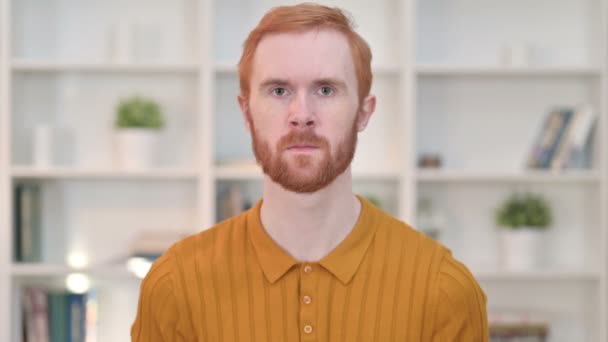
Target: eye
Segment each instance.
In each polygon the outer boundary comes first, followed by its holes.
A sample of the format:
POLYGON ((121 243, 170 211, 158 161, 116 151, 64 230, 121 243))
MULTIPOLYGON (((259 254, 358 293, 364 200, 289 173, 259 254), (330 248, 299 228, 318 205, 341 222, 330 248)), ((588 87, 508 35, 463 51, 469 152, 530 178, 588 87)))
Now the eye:
POLYGON ((281 87, 277 87, 272 90, 272 94, 278 96, 283 96, 287 94, 287 90, 285 88, 281 87))
POLYGON ((328 96, 333 94, 334 91, 333 88, 332 88, 328 86, 324 86, 319 89, 319 93, 324 96, 328 96))

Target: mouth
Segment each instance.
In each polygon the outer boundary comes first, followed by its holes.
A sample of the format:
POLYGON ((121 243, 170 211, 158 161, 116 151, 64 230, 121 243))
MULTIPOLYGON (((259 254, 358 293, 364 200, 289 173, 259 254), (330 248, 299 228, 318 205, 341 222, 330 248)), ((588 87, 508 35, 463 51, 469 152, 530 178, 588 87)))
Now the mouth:
POLYGON ((301 152, 312 151, 316 149, 318 149, 318 147, 313 145, 301 144, 303 145, 293 145, 288 147, 287 150, 301 152))

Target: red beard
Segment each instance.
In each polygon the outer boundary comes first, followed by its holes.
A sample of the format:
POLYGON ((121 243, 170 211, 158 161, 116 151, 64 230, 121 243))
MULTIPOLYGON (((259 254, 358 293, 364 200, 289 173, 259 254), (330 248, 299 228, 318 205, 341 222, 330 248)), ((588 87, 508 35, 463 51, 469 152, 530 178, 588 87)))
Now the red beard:
POLYGON ((253 150, 257 161, 261 166, 265 174, 288 191, 299 193, 312 193, 324 188, 331 183, 348 168, 354 156, 357 142, 357 121, 353 119, 353 123, 344 140, 338 144, 335 157, 332 153, 329 143, 325 138, 317 136, 312 129, 303 131, 293 131, 279 139, 273 156, 270 145, 259 138, 250 116, 249 121, 252 132, 252 140, 253 150), (303 154, 292 156, 285 156, 287 147, 295 144, 300 145, 312 145, 317 146, 322 154, 322 158, 316 163, 316 156, 303 154), (295 158, 295 164, 290 167, 289 158, 295 158), (308 174, 302 173, 306 170, 308 174), (294 170, 290 170, 293 166, 294 170))

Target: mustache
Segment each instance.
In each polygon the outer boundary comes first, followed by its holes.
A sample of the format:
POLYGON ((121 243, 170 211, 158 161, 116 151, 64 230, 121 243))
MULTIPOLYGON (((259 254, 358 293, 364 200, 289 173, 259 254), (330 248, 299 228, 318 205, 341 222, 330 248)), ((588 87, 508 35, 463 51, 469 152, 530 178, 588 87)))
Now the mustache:
POLYGON ((321 148, 327 148, 329 145, 328 141, 324 138, 317 135, 311 130, 297 132, 299 131, 293 131, 284 136, 280 138, 277 144, 278 151, 286 150, 289 146, 296 145, 313 145, 318 146, 321 148))

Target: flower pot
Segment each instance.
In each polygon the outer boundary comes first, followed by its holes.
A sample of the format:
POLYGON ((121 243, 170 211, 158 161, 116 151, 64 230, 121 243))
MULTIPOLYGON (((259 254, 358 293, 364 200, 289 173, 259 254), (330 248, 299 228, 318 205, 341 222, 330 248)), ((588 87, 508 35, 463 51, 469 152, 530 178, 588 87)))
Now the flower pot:
POLYGON ((543 230, 526 227, 521 227, 516 229, 502 229, 501 237, 503 266, 508 270, 520 271, 533 270, 538 267, 538 253, 540 249, 540 245, 543 235, 543 230))
POLYGON ((124 169, 143 169, 153 166, 155 159, 155 154, 157 150, 157 146, 158 135, 157 131, 150 129, 118 129, 115 133, 115 163, 117 167, 124 169))

